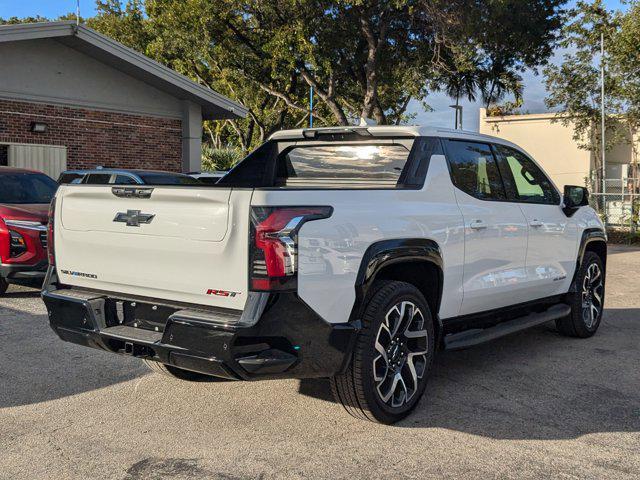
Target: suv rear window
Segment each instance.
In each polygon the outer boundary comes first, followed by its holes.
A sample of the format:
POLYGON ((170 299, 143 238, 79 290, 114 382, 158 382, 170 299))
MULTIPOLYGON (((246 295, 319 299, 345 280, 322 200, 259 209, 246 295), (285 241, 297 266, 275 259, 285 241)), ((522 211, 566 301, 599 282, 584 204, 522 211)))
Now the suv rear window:
POLYGON ((328 145, 309 145, 292 147, 281 154, 276 182, 278 186, 305 186, 334 187, 338 185, 395 187, 407 162, 410 151, 404 145, 396 144, 388 144, 328 145))

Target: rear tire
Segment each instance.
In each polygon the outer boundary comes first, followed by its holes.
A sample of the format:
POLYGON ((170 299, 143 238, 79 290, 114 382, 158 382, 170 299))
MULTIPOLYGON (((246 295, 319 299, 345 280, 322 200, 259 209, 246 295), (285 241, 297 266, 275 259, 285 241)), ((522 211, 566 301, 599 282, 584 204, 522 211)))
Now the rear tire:
POLYGON ((0 277, 0 295, 4 294, 6 291, 8 287, 8 284, 4 278, 0 277))
POLYGON ((149 369, 155 373, 159 373, 163 375, 182 380, 189 381, 200 382, 222 380, 215 377, 200 373, 186 370, 170 365, 166 365, 156 361, 145 359, 143 361, 149 369))
POLYGON ((331 379, 332 392, 336 401, 342 404, 349 414, 357 418, 387 424, 392 424, 406 417, 417 405, 424 392, 433 361, 435 349, 433 317, 422 293, 414 285, 397 281, 380 281, 373 285, 371 294, 365 304, 362 319, 362 329, 358 335, 350 364, 344 374, 337 375, 331 379))
POLYGON ((605 274, 601 258, 595 252, 586 252, 576 278, 576 291, 571 297, 571 314, 566 317, 556 320, 556 328, 562 335, 580 338, 587 338, 593 336, 596 332, 602 319, 605 294, 605 274))

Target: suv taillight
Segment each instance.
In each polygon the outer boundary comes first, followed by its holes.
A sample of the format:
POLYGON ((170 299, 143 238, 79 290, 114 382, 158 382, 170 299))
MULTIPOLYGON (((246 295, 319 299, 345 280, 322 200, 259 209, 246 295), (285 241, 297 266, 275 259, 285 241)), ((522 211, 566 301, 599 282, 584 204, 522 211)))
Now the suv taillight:
POLYGON ((254 291, 295 290, 297 286, 297 270, 298 231, 305 222, 329 217, 332 212, 332 207, 252 207, 251 214, 250 249, 250 289, 254 291))
POLYGON ((54 246, 54 228, 55 206, 56 198, 54 197, 51 202, 49 208, 48 216, 47 235, 47 253, 48 257, 49 265, 53 266, 55 265, 54 246))

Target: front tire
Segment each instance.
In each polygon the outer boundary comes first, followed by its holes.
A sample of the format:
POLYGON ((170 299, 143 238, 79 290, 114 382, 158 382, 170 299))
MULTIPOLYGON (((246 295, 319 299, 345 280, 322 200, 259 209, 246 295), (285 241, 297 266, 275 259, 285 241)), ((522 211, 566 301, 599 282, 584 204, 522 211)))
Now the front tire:
POLYGON ((330 379, 334 397, 353 417, 387 424, 392 424, 406 417, 417 405, 424 392, 434 356, 435 344, 433 318, 427 302, 421 292, 414 285, 397 281, 384 281, 373 284, 371 294, 365 304, 362 319, 362 329, 358 335, 350 364, 344 374, 338 375, 330 379))
POLYGON ((0 277, 0 295, 4 294, 6 291, 8 287, 8 283, 6 281, 3 277, 0 277))
POLYGON ((566 317, 556 320, 556 326, 559 332, 566 336, 581 338, 587 338, 593 336, 596 332, 602 319, 605 294, 605 273, 601 259, 595 252, 586 252, 576 278, 576 290, 571 299, 571 314, 566 317))

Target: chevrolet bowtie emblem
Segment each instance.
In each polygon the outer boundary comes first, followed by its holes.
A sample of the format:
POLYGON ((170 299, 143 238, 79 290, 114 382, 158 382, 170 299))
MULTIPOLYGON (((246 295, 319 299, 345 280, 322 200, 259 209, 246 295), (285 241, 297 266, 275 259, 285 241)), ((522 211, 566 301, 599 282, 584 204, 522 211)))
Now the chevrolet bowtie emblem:
POLYGON ((142 224, 148 224, 152 221, 155 216, 154 214, 149 214, 143 213, 139 210, 127 210, 127 213, 122 212, 118 212, 115 217, 113 221, 116 222, 126 223, 127 226, 133 226, 138 227, 142 224))

